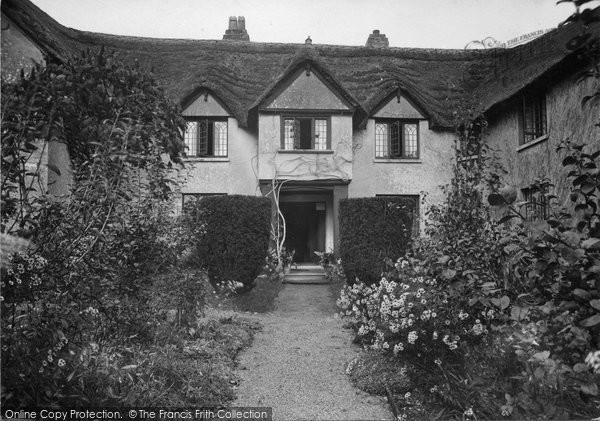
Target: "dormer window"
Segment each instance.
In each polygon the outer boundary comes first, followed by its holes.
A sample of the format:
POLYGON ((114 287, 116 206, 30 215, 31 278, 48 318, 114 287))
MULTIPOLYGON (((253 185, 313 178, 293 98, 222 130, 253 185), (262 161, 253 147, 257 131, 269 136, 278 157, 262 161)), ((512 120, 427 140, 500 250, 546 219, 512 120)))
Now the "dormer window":
POLYGON ((419 148, 419 140, 418 121, 414 121, 399 119, 391 119, 387 120, 376 120, 375 125, 375 158, 392 159, 413 159, 418 158, 419 148))
POLYGON ((546 106, 546 99, 544 93, 535 92, 523 95, 521 113, 521 127, 522 135, 520 141, 522 145, 536 140, 548 134, 546 106))
POLYGON ((331 146, 330 137, 330 122, 328 117, 316 116, 287 116, 282 118, 282 129, 281 150, 329 150, 331 146))
POLYGON ((228 151, 228 126, 227 119, 221 118, 199 118, 188 118, 184 138, 186 146, 186 157, 227 157, 228 151))

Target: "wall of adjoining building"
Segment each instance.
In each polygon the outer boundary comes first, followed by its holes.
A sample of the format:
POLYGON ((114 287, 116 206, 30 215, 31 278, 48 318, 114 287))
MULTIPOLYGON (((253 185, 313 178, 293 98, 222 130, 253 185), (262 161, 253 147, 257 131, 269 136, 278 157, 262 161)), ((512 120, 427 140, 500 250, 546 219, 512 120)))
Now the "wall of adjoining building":
POLYGON ((3 82, 12 83, 17 81, 20 76, 21 69, 24 69, 26 75, 35 65, 35 63, 44 64, 44 58, 40 49, 3 13, 1 15, 1 73, 3 82))
POLYGON ((574 77, 567 77, 546 88, 546 99, 548 134, 547 139, 521 146, 519 142, 520 128, 521 96, 517 97, 494 115, 489 116, 489 126, 485 138, 506 173, 503 177, 505 183, 516 188, 520 191, 531 186, 537 178, 547 177, 555 184, 554 193, 558 196, 561 203, 567 203, 571 184, 567 177, 568 170, 561 165, 566 152, 557 152, 557 148, 562 141, 567 139, 588 144, 587 151, 600 150, 600 128, 593 126, 600 121, 600 104, 591 102, 582 108, 582 98, 598 89, 598 82, 591 80, 577 84, 574 77))

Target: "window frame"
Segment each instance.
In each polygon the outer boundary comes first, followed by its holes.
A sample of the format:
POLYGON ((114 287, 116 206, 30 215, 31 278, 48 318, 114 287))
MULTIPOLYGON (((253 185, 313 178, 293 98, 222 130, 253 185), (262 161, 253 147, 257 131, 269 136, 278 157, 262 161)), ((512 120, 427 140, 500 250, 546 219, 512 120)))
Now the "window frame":
POLYGON ((520 190, 525 203, 521 207, 526 220, 531 221, 544 220, 549 216, 550 206, 550 194, 551 194, 549 186, 544 186, 532 185, 520 190))
POLYGON ((229 158, 229 117, 199 116, 193 116, 191 117, 185 117, 186 125, 184 133, 184 142, 186 147, 184 153, 185 154, 184 158, 188 159, 205 158, 229 158), (194 155, 190 155, 188 151, 190 150, 186 136, 187 134, 187 124, 193 122, 197 123, 206 122, 213 126, 212 130, 213 132, 212 146, 209 146, 210 144, 210 140, 207 144, 207 150, 211 147, 212 149, 212 154, 199 154, 200 144, 201 140, 200 135, 200 123, 196 127, 197 132, 196 135, 196 152, 194 155), (214 134, 214 126, 216 122, 224 122, 226 131, 225 136, 225 155, 215 155, 216 141, 214 134))
POLYGON ((374 134, 373 138, 374 146, 374 159, 397 160, 418 160, 421 158, 420 149, 420 119, 395 118, 374 118, 374 134), (415 156, 407 156, 405 153, 406 149, 405 128, 407 124, 414 124, 416 128, 416 147, 415 156), (381 156, 377 154, 377 132, 378 124, 388 124, 387 135, 387 156, 381 156), (389 128, 391 124, 396 124, 396 123, 401 125, 400 136, 400 146, 401 154, 396 156, 391 154, 392 148, 392 132, 389 128))
POLYGON ((331 124, 331 116, 326 114, 312 113, 302 114, 304 113, 295 113, 291 114, 284 114, 280 115, 280 151, 291 152, 297 151, 301 153, 306 151, 317 152, 327 152, 332 150, 332 140, 331 135, 332 131, 331 124), (311 149, 302 148, 286 149, 286 139, 285 124, 286 120, 290 120, 293 119, 311 119, 311 149), (325 120, 327 125, 326 130, 327 136, 325 149, 315 149, 315 120, 325 120))
POLYGON ((530 91, 522 95, 520 99, 519 116, 519 146, 529 145, 548 136, 549 131, 548 126, 547 97, 544 91, 530 91), (528 110, 531 114, 533 127, 530 129, 526 126, 528 118, 528 110))

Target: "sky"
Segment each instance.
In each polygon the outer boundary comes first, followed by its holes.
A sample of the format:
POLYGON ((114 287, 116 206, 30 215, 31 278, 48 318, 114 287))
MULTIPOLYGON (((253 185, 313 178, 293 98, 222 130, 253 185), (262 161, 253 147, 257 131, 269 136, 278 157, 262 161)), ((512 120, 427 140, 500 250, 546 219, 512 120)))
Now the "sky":
MULTIPOLYGON (((165 38, 221 39, 228 26, 229 16, 245 16, 246 25, 251 41, 266 42, 303 43, 309 35, 315 44, 364 45, 369 34, 376 28, 387 36, 392 47, 422 48, 464 48, 470 42, 492 37, 501 43, 525 34, 555 27, 575 10, 571 4, 556 4, 556 0, 320 0, 31 0, 39 7, 63 25, 82 30, 124 35, 165 38)), ((589 6, 600 7, 600 0, 594 0, 589 6)))

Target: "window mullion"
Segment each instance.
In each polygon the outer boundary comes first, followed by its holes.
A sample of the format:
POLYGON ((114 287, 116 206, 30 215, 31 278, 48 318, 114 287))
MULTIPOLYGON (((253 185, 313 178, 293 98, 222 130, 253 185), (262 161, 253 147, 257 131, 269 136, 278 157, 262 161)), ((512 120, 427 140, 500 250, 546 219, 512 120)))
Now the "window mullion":
POLYGON ((406 155, 405 135, 404 130, 405 130, 404 123, 398 123, 399 139, 398 138, 399 144, 399 149, 400 153, 399 156, 404 158, 406 155))
POLYGON ((316 149, 316 137, 315 122, 315 118, 311 118, 311 149, 316 149))

